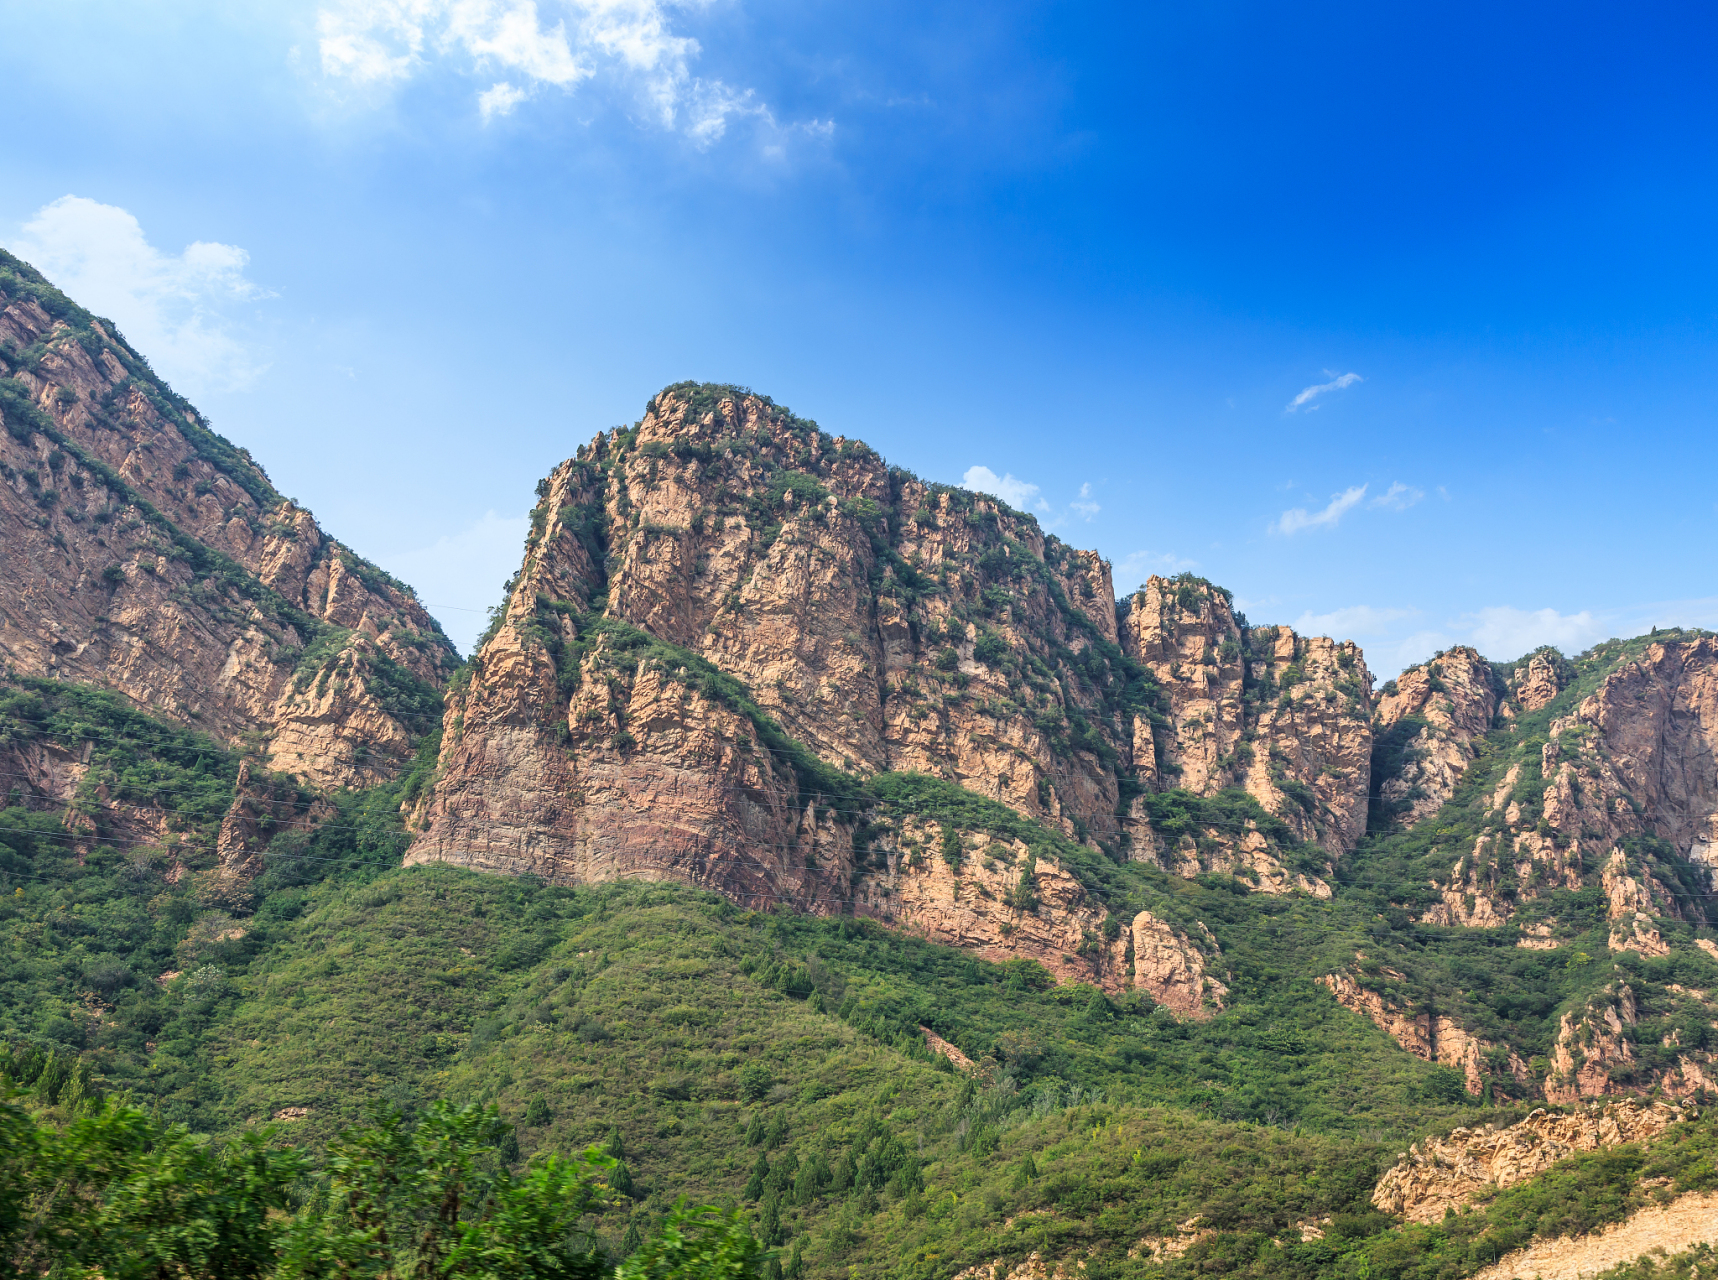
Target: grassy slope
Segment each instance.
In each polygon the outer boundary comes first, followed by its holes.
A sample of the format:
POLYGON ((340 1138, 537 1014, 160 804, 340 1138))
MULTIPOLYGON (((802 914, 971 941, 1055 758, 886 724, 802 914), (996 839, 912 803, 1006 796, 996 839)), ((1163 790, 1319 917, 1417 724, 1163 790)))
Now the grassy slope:
POLYGON ((572 891, 424 866, 385 873, 370 883, 317 886, 292 929, 245 966, 211 1052, 224 1095, 199 1113, 213 1129, 247 1123, 293 1105, 313 1108, 294 1133, 322 1138, 376 1097, 492 1099, 521 1126, 522 1151, 578 1149, 619 1129, 644 1212, 658 1214, 675 1194, 738 1198, 763 1145, 746 1140, 753 1118, 783 1131, 770 1157, 862 1166, 867 1151, 886 1165, 881 1186, 782 1206, 811 1269, 943 1273, 951 1261, 1098 1244, 1114 1251, 1195 1215, 1269 1235, 1304 1217, 1361 1209, 1380 1165, 1415 1126, 1449 1127, 1477 1113, 1438 1101, 1447 1082, 1300 979, 1267 974, 1233 1011, 1207 1025, 1179 1024, 1143 1003, 1109 1001, 1086 987, 1037 989, 1029 973, 850 922, 744 913, 694 890, 633 884, 572 891), (976 1085, 928 1062, 915 1026, 926 1018, 978 1057, 1007 1053, 976 1085), (1054 1209, 1007 1235, 1002 1220, 1047 1205, 1054 1209), (743 1069, 752 1063, 768 1072, 749 1101, 743 1069), (1029 1151, 1040 1171, 1029 1183, 1016 1175, 1029 1151), (900 1178, 903 1148, 923 1185, 900 1178), (1275 1125, 1221 1120, 1251 1110, 1275 1125), (534 1098, 547 1109, 525 1124, 534 1098))

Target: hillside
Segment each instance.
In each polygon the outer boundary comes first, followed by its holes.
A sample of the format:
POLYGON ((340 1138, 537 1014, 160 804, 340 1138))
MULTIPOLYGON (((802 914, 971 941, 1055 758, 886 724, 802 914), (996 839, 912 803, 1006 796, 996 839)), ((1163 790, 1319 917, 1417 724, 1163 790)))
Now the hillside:
POLYGON ((1676 631, 1499 664, 1459 647, 1376 688, 1358 647, 1247 620, 1220 586, 1183 574, 1116 598, 1107 565, 993 498, 925 482, 743 388, 680 384, 653 397, 638 424, 599 436, 540 483, 524 558, 488 636, 462 668, 411 593, 320 532, 99 321, 10 258, 2 260, 0 500, 0 757, 9 776, 0 829, 0 1071, 51 1115, 118 1091, 220 1140, 270 1121, 315 1145, 381 1102, 494 1101, 517 1129, 507 1161, 607 1143, 629 1196, 598 1224, 613 1249, 629 1249, 680 1195, 745 1204, 785 1275, 1071 1280, 1075 1274, 1464 1277, 1538 1238, 1571 1238, 1713 1186, 1718 808, 1718 640, 1676 631))

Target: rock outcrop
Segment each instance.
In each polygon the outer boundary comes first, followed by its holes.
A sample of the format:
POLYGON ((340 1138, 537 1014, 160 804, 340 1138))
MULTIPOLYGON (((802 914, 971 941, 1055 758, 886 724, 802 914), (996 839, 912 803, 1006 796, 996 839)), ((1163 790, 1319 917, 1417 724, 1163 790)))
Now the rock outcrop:
POLYGON ((1541 1237, 1472 1275, 1475 1280, 1579 1280, 1613 1274, 1612 1268, 1648 1260, 1661 1275, 1702 1275, 1698 1261, 1684 1271, 1677 1268, 1678 1256, 1699 1246, 1718 1243, 1718 1192, 1689 1192, 1665 1204, 1649 1204, 1622 1220, 1585 1235, 1541 1237))
MULTIPOLYGON (((1426 923, 1494 927, 1511 923, 1521 906, 1556 890, 1601 885, 1609 905, 1614 948, 1664 955, 1666 947, 1654 918, 1708 919, 1718 873, 1718 639, 1700 637, 1602 646, 1582 661, 1604 673, 1591 693, 1571 706, 1569 663, 1541 652, 1516 670, 1511 687, 1523 713, 1551 708, 1547 736, 1524 742, 1491 791, 1483 828, 1435 886, 1441 899, 1422 915, 1426 923)), ((1398 785, 1413 776, 1422 789, 1437 753, 1412 759, 1382 792, 1409 797, 1398 785)), ((1387 717, 1403 725, 1407 677, 1380 701, 1380 740, 1387 717)), ((1447 762, 1437 766, 1452 789, 1466 748, 1456 749, 1459 733, 1444 730, 1447 762)), ((1414 801, 1408 816, 1423 819, 1422 803, 1445 791, 1441 787, 1414 801)), ((1472 699, 1477 721, 1484 699, 1472 699)))
POLYGON ((323 533, 309 514, 276 492, 259 465, 212 431, 192 406, 166 388, 111 327, 79 309, 18 259, 0 253, 0 544, 0 661, 17 673, 108 688, 162 720, 195 727, 229 743, 259 743, 265 764, 322 786, 368 785, 392 776, 439 714, 439 689, 456 661, 450 644, 409 591, 323 533))
POLYGON ((1378 1210, 1424 1224, 1441 1220, 1447 1209, 1459 1209, 1483 1190, 1504 1188, 1537 1176, 1568 1155, 1623 1144, 1649 1141, 1691 1114, 1687 1109, 1663 1103, 1644 1104, 1633 1099, 1623 1099, 1565 1114, 1536 1110, 1523 1121, 1506 1127, 1458 1128, 1442 1138, 1428 1138, 1414 1144, 1380 1180, 1370 1200, 1378 1210))
MULTIPOLYGON (((1177 787, 1206 798, 1233 787, 1243 790, 1302 840, 1315 844, 1332 860, 1354 849, 1365 829, 1372 737, 1369 719, 1370 681, 1361 652, 1353 643, 1301 637, 1285 626, 1242 629, 1227 593, 1204 582, 1152 578, 1124 604, 1120 626, 1123 649, 1150 672, 1165 698, 1167 715, 1153 754, 1159 788, 1177 787)), ((1314 890, 1313 881, 1285 869, 1255 829, 1213 827, 1179 845, 1162 848, 1157 860, 1182 874, 1219 870, 1248 875, 1263 891, 1314 890)), ((1136 717, 1133 756, 1145 761, 1152 725, 1136 717)), ((1136 831, 1139 845, 1151 843, 1150 831, 1136 831)))
POLYGON ((1499 690, 1489 662, 1471 648, 1459 646, 1444 652, 1424 665, 1410 669, 1385 686, 1376 703, 1374 734, 1379 745, 1392 754, 1391 768, 1376 780, 1377 801, 1394 821, 1410 828, 1434 813, 1449 799, 1474 756, 1474 742, 1489 730, 1500 706, 1499 690))
POLYGON ((1677 860, 1692 866, 1703 882, 1702 893, 1718 888, 1718 639, 1652 643, 1623 661, 1569 714, 1553 721, 1542 761, 1544 823, 1563 840, 1596 854, 1604 852, 1612 879, 1636 881, 1639 892, 1611 896, 1613 920, 1643 909, 1661 915, 1703 917, 1702 898, 1685 898, 1672 890, 1677 860), (1616 854, 1625 842, 1637 848, 1616 867, 1616 854), (1655 851, 1653 840, 1669 846, 1655 851))
MULTIPOLYGON (((1141 911, 1131 923, 1134 987, 1149 991, 1158 1003, 1185 1017, 1203 1019, 1222 1009, 1228 987, 1206 972, 1206 953, 1186 935, 1179 932, 1147 911, 1141 911)), ((1216 943, 1207 936, 1207 943, 1214 952, 1216 943)))
MULTIPOLYGON (((1487 1053, 1496 1046, 1475 1036, 1448 1015, 1413 1014, 1385 996, 1361 984, 1352 974, 1339 972, 1318 978, 1342 1006, 1366 1017, 1408 1051, 1423 1060, 1462 1071, 1467 1092, 1479 1096, 1487 1083, 1487 1053)), ((1525 1080, 1528 1066, 1510 1049, 1507 1059, 1507 1071, 1514 1080, 1525 1080)), ((1384 978, 1403 981, 1403 975, 1392 970, 1383 970, 1384 978)))
POLYGON ((1555 652, 1537 651, 1515 671, 1510 682, 1511 690, 1522 711, 1532 713, 1548 705, 1555 700, 1567 683, 1566 662, 1555 652))

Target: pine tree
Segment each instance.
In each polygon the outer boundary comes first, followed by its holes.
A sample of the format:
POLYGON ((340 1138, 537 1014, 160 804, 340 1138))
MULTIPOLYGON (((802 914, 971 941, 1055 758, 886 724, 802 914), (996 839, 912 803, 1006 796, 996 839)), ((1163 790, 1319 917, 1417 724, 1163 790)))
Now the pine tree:
POLYGON ((745 1140, 748 1145, 757 1146, 765 1141, 766 1132, 761 1112, 754 1110, 745 1132, 745 1140))
POLYGON ((770 1168, 766 1154, 761 1151, 753 1167, 743 1193, 744 1198, 751 1201, 756 1201, 762 1196, 765 1184, 770 1175, 770 1168))
POLYGON ((763 1215, 760 1225, 760 1238, 767 1247, 774 1247, 785 1241, 785 1234, 780 1216, 778 1199, 772 1194, 764 1203, 763 1215))
POLYGON ((628 1226, 622 1241, 621 1251, 624 1257, 630 1257, 642 1247, 643 1239, 638 1223, 638 1218, 635 1216, 629 1219, 628 1226))

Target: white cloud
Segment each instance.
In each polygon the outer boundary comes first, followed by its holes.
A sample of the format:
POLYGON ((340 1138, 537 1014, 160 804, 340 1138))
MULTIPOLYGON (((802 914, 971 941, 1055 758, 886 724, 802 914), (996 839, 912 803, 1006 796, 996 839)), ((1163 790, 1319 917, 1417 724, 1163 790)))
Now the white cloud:
POLYGON ((988 467, 978 465, 969 468, 962 478, 961 484, 965 488, 997 497, 1017 509, 1025 510, 1039 494, 1039 486, 1017 479, 1010 474, 999 477, 988 467))
POLYGON ((478 99, 480 115, 485 123, 497 116, 509 115, 519 103, 525 100, 529 95, 525 90, 517 88, 509 82, 502 81, 480 94, 478 99))
POLYGON ((1393 510, 1404 510, 1416 504, 1424 498, 1424 490, 1395 481, 1386 492, 1373 498, 1368 506, 1393 510))
POLYGON ((1273 532, 1290 535, 1305 529, 1325 526, 1334 527, 1344 515, 1364 499, 1368 485, 1349 488, 1340 494, 1334 495, 1328 505, 1317 512, 1310 512, 1304 508, 1296 508, 1284 511, 1278 521, 1271 526, 1273 532))
POLYGON ((1091 500, 1091 484, 1083 483, 1076 499, 1070 503, 1070 507, 1088 523, 1101 511, 1101 506, 1096 502, 1091 500))
POLYGON ((187 394, 247 388, 265 369, 250 348, 233 334, 233 305, 274 296, 244 276, 250 255, 235 245, 196 241, 174 256, 150 245, 136 218, 125 209, 69 194, 41 208, 6 247, 36 267, 79 304, 114 321, 131 344, 177 389, 187 394))
MULTIPOLYGON (((1330 392, 1344 389, 1363 380, 1361 376, 1353 372, 1337 375, 1327 369, 1326 376, 1332 379, 1327 382, 1309 386, 1301 390, 1285 408, 1285 412, 1293 413, 1308 405, 1318 397, 1330 392)), ((1312 405, 1313 410, 1320 406, 1312 405)))
POLYGON ((1414 665, 1455 644, 1470 644, 1491 661, 1512 661, 1542 645, 1551 644, 1572 656, 1606 639, 1635 637, 1649 632, 1655 627, 1698 627, 1718 630, 1718 597, 1646 603, 1609 609, 1564 613, 1550 607, 1532 610, 1511 606, 1491 606, 1450 619, 1442 627, 1414 632, 1382 651, 1375 667, 1381 671, 1391 666, 1386 654, 1398 670, 1414 665))
POLYGON ((791 134, 826 139, 834 128, 828 120, 783 127, 753 91, 695 75, 692 66, 702 51, 698 41, 673 31, 672 11, 705 7, 709 0, 546 0, 543 12, 533 0, 335 0, 320 11, 317 22, 322 73, 330 79, 380 90, 397 86, 439 63, 469 75, 503 76, 478 95, 479 112, 486 122, 507 114, 540 87, 569 91, 599 75, 629 89, 643 115, 664 129, 678 131, 703 148, 721 138, 735 118, 755 117, 778 139, 767 151, 780 153, 780 140, 791 134))
POLYGON ((1577 653, 1612 633, 1608 624, 1588 610, 1565 615, 1550 607, 1532 611, 1506 606, 1484 608, 1462 619, 1472 643, 1481 653, 1494 660, 1509 661, 1544 644, 1552 644, 1568 653, 1577 653))
POLYGON ((1294 630, 1303 635, 1324 635, 1340 640, 1385 634, 1393 623, 1414 616, 1415 610, 1399 608, 1375 608, 1366 604, 1341 608, 1325 614, 1304 613, 1292 624, 1294 630))
POLYGON ((469 654, 487 623, 487 609, 501 600, 501 586, 519 566, 529 526, 528 518, 504 518, 491 511, 456 534, 442 536, 430 545, 380 558, 381 565, 416 588, 420 599, 463 653, 469 654))
POLYGON ((1124 557, 1115 565, 1112 578, 1118 590, 1126 593, 1135 589, 1124 584, 1135 583, 1142 587, 1146 576, 1153 574, 1167 576, 1198 568, 1198 562, 1169 553, 1139 550, 1124 557))

